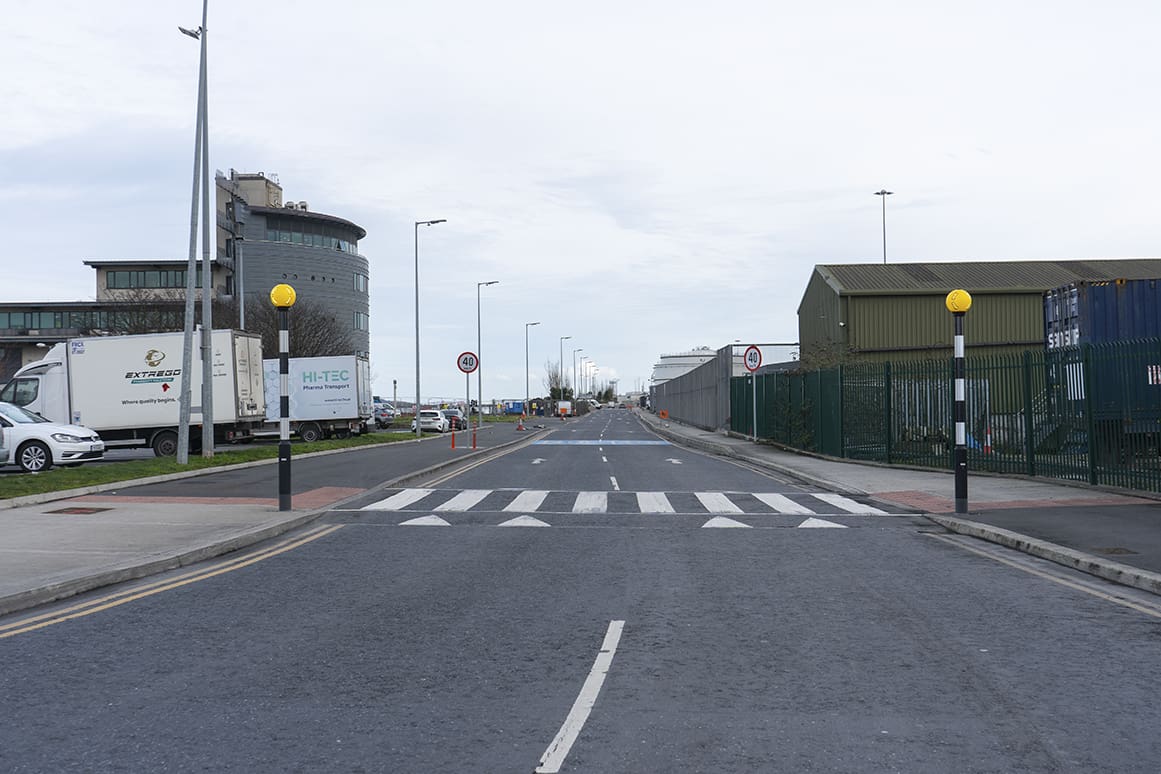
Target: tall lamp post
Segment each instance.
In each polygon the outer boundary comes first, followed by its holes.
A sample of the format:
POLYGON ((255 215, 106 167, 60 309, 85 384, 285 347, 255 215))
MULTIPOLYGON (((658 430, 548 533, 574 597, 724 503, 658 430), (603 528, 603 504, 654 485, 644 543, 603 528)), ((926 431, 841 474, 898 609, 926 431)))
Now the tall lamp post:
POLYGON ((885 213, 885 207, 886 197, 893 194, 893 192, 883 189, 873 194, 880 197, 882 202, 882 224, 883 246, 883 262, 885 265, 887 261, 886 248, 885 213))
MULTIPOLYGON (((479 364, 477 368, 477 383, 478 409, 476 423, 477 430, 480 428, 482 419, 482 410, 483 406, 482 395, 482 362, 481 313, 480 308, 481 287, 499 284, 499 281, 477 282, 477 357, 479 364)), ((468 409, 470 417, 470 405, 468 409)))
POLYGON ((538 322, 533 322, 525 323, 526 343, 526 364, 525 371, 526 391, 524 408, 524 412, 527 413, 529 409, 530 394, 529 393, 529 327, 541 324, 538 322))
POLYGON ((559 356, 560 356, 558 372, 559 395, 558 400, 564 400, 563 362, 563 341, 573 338, 570 336, 560 337, 559 356))
POLYGON ((420 414, 421 403, 420 398, 421 393, 420 386, 420 330, 419 323, 420 319, 419 306, 419 269, 418 246, 418 229, 420 225, 428 226, 447 222, 445 218, 426 221, 415 221, 415 336, 416 344, 415 352, 416 398, 414 410, 415 412, 416 440, 421 439, 420 414))
POLYGON ((577 375, 577 354, 583 351, 583 348, 578 348, 573 350, 573 365, 572 369, 573 395, 573 399, 576 400, 579 394, 577 375))
POLYGON ((582 355, 579 362, 580 368, 580 374, 579 378, 580 382, 580 388, 581 394, 585 394, 585 383, 587 375, 587 368, 589 359, 587 355, 582 355))

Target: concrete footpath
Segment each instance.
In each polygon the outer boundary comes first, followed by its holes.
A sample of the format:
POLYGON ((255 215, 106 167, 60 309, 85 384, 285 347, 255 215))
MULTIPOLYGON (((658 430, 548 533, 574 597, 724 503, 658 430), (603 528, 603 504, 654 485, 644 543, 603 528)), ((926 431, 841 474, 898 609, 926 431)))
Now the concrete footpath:
MULTIPOLYGON (((182 567, 269 539, 314 521, 324 513, 374 489, 401 486, 471 458, 532 439, 539 433, 531 427, 523 434, 501 426, 482 434, 480 451, 453 450, 440 438, 293 458, 297 466, 314 459, 319 482, 293 493, 293 511, 279 512, 276 491, 258 498, 244 468, 277 464, 270 461, 103 486, 86 492, 62 492, 15 501, 0 499, 0 616, 113 584, 182 567), (335 471, 345 467, 322 458, 338 454, 375 454, 373 480, 345 480, 335 471), (196 477, 180 486, 167 482, 196 477)), ((673 442, 768 469, 829 490, 863 496, 914 509, 952 531, 992 541, 1123 584, 1161 595, 1161 501, 1147 496, 1012 477, 972 475, 969 482, 970 518, 954 516, 954 480, 950 473, 847 462, 793 453, 742 438, 663 421, 645 411, 634 411, 650 429, 673 442)))
POLYGON ((968 492, 969 514, 955 515, 953 473, 849 461, 792 452, 730 434, 704 430, 637 411, 647 426, 666 439, 712 454, 732 458, 830 490, 862 496, 917 510, 950 531, 996 543, 1119 583, 1161 595, 1161 497, 1148 493, 1128 492, 1042 479, 969 473, 968 492))

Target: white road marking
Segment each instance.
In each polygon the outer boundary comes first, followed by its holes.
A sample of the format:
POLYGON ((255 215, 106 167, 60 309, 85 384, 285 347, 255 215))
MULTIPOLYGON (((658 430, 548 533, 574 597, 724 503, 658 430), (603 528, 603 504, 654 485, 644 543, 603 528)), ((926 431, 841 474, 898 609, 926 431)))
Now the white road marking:
POLYGON ((431 489, 406 489, 391 496, 377 502, 365 506, 360 510, 399 510, 414 503, 435 491, 431 489))
POLYGON ((534 770, 535 774, 557 774, 588 717, 594 705, 613 660, 625 622, 621 620, 614 620, 610 623, 595 662, 562 726, 540 759, 539 766, 534 770))
POLYGON ((603 456, 602 457, 602 462, 606 463, 608 462, 607 457, 603 456))
POLYGON ((536 511, 540 506, 548 495, 548 491, 534 490, 527 490, 519 493, 519 495, 507 506, 503 510, 507 512, 520 511, 536 511))
POLYGON ((450 526, 449 522, 440 517, 433 515, 429 515, 408 520, 400 523, 400 526, 450 526))
POLYGON ((719 516, 711 519, 701 526, 703 528, 751 528, 751 526, 728 518, 719 516))
POLYGON ((740 514, 744 512, 731 501, 727 498, 725 494, 720 492, 700 492, 695 493, 697 498, 710 513, 727 513, 740 514))
POLYGON ((668 500, 664 492, 637 492, 638 509, 642 513, 675 513, 674 509, 672 505, 668 500))
POLYGON ((810 517, 797 526, 800 528, 848 528, 844 525, 821 519, 810 517))
POLYGON ((683 463, 680 459, 672 458, 667 458, 666 461, 676 465, 679 465, 683 463))
POLYGON ((477 504, 490 494, 492 490, 464 490, 446 502, 436 507, 434 511, 465 511, 477 504))
POLYGON ((813 496, 843 510, 857 514, 882 515, 887 515, 887 512, 855 501, 837 494, 815 493, 813 496))
POLYGON ((620 489, 619 485, 615 477, 610 476, 610 480, 614 491, 619 491, 620 489))
POLYGON ((607 509, 607 492, 579 492, 572 511, 574 513, 604 513, 607 509))
POLYGON ((505 527, 550 527, 548 523, 527 515, 523 515, 504 522, 496 526, 505 527))
POLYGON ((813 514, 811 510, 778 493, 753 493, 754 497, 772 508, 779 513, 790 514, 813 514))
POLYGON ((530 464, 537 465, 542 463, 546 460, 542 458, 534 458, 530 464))

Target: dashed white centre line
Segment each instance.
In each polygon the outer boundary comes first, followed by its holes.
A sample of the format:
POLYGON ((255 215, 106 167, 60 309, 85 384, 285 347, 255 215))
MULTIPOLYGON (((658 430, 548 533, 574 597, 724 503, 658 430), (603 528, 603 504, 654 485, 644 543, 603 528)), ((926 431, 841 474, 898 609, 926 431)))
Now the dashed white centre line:
POLYGON ((557 774, 588 717, 594 705, 613 660, 625 622, 621 620, 612 620, 593 666, 579 694, 561 728, 540 759, 540 765, 534 770, 535 774, 557 774))
POLYGON ((602 462, 606 463, 608 462, 607 457, 603 456, 602 457, 602 462))
POLYGON ((614 491, 619 491, 620 489, 619 485, 615 477, 610 476, 610 480, 614 491))

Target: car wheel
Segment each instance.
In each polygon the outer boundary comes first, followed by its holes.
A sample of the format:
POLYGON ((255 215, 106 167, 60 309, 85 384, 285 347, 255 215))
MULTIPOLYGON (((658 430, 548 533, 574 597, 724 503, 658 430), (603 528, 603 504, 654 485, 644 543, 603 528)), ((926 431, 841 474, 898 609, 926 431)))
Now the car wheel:
POLYGON ((51 451, 47 445, 38 441, 29 441, 17 450, 17 461, 22 470, 35 473, 50 469, 52 465, 52 456, 51 451))
POLYGON ((168 430, 160 432, 154 436, 151 446, 156 457, 173 457, 177 455, 178 440, 178 436, 176 432, 168 430))
POLYGON ((298 431, 301 440, 308 443, 316 442, 323 439, 323 432, 321 427, 315 422, 300 425, 298 431))

